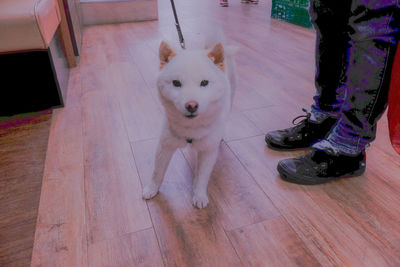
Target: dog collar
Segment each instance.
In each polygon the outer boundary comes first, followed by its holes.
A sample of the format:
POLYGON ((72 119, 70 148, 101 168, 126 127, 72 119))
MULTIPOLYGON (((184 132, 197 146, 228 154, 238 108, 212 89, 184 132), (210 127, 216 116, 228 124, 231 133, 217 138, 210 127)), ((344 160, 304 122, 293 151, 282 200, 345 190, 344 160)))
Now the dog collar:
POLYGON ((187 138, 186 141, 187 143, 191 144, 193 141, 193 139, 191 138, 187 138))

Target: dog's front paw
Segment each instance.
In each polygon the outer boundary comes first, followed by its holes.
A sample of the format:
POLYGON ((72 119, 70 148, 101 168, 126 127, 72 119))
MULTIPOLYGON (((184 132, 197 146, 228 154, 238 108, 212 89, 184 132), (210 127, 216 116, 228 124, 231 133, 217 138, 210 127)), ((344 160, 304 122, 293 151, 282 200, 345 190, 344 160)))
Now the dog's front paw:
POLYGON ((193 205, 200 209, 205 208, 207 206, 209 201, 207 195, 205 194, 194 194, 193 199, 193 205))
POLYGON ((143 189, 142 195, 144 199, 150 199, 157 195, 159 188, 159 187, 151 183, 151 184, 145 186, 143 189))

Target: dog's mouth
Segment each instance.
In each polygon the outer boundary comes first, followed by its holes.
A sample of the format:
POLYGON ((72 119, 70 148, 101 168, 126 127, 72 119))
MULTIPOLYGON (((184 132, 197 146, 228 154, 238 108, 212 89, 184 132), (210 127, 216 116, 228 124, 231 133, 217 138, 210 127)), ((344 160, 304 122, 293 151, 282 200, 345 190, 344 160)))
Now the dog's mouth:
POLYGON ((196 116, 197 118, 197 114, 192 113, 190 114, 186 114, 185 117, 191 119, 195 118, 196 116))

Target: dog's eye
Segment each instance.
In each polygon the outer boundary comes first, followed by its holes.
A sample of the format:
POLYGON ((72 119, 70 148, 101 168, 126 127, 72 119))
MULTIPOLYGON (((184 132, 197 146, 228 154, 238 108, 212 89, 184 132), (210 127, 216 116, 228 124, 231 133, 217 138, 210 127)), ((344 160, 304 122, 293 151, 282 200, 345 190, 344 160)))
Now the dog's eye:
POLYGON ((181 87, 182 85, 180 81, 178 80, 173 80, 172 82, 175 87, 181 87))
POLYGON ((204 87, 208 85, 209 81, 207 80, 202 80, 200 84, 200 86, 204 87))

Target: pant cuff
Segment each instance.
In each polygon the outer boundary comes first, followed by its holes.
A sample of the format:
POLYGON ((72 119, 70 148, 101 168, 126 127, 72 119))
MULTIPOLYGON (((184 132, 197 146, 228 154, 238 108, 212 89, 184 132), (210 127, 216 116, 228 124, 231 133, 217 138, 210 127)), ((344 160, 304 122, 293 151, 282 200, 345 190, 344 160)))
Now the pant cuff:
POLYGON ((322 150, 332 150, 334 154, 341 154, 353 156, 358 155, 365 150, 366 146, 370 143, 366 141, 359 137, 349 136, 344 133, 340 132, 340 125, 336 125, 331 132, 327 138, 318 142, 313 145, 314 148, 322 150))
POLYGON ((333 117, 337 118, 339 115, 339 111, 326 111, 319 109, 316 105, 312 105, 311 108, 311 115, 310 120, 318 123, 323 121, 327 118, 329 117, 333 117))

